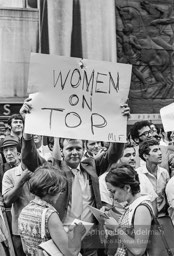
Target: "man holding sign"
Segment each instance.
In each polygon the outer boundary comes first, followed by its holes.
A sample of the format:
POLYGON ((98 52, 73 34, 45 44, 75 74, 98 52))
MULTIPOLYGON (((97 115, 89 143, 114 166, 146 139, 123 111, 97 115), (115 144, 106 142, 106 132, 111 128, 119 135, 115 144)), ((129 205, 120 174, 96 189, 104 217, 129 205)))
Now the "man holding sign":
POLYGON ((124 144, 126 141, 126 132, 127 118, 130 114, 130 110, 126 102, 128 95, 131 77, 131 65, 122 64, 100 61, 96 61, 42 54, 31 55, 29 79, 29 91, 38 93, 31 95, 31 99, 27 99, 21 109, 20 113, 24 116, 26 113, 25 125, 25 129, 22 152, 22 159, 31 172, 45 161, 37 153, 31 134, 37 134, 57 137, 61 137, 60 142, 60 147, 62 151, 63 160, 55 160, 53 164, 59 168, 68 180, 67 190, 60 196, 55 207, 65 225, 70 225, 74 219, 79 219, 94 224, 92 232, 85 237, 82 242, 82 256, 97 256, 97 250, 101 245, 98 238, 103 236, 103 232, 99 232, 100 227, 90 211, 88 206, 92 206, 100 209, 102 206, 100 197, 98 176, 102 174, 112 163, 116 163, 121 156, 124 144), (82 161, 85 149, 84 144, 84 140, 88 140, 107 141, 111 142, 109 148, 106 153, 101 155, 95 159, 89 158, 82 161))
MULTIPOLYGON (((94 160, 92 157, 81 162, 84 152, 84 143, 82 140, 74 139, 61 139, 60 144, 63 154, 63 160, 55 161, 54 165, 61 169, 68 180, 67 190, 61 195, 57 202, 56 208, 62 221, 68 226, 76 217, 84 221, 85 221, 94 223, 92 236, 91 233, 83 240, 82 245, 83 249, 81 254, 86 255, 97 255, 97 249, 100 245, 98 238, 99 233, 97 224, 92 215, 88 207, 88 204, 99 209, 102 207, 99 190, 98 176, 103 173, 99 171, 104 169, 103 166, 105 166, 105 171, 109 165, 117 161, 121 156, 124 144, 122 143, 111 143, 107 153, 94 160)), ((36 149, 32 136, 24 133, 24 136, 22 152, 22 161, 25 163, 29 170, 33 171, 40 165, 44 164, 44 159, 39 156, 36 149)), ((32 110, 32 100, 26 100, 20 111, 23 117, 32 110)), ((129 116, 130 112, 128 105, 124 104, 122 107, 122 114, 125 116, 129 116)))

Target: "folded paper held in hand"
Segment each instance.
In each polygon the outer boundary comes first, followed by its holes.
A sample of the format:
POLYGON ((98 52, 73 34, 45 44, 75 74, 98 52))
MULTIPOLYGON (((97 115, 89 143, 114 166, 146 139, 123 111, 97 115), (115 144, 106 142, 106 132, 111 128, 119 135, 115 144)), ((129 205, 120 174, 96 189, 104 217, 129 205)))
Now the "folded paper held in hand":
POLYGON ((49 254, 47 255, 56 256, 63 256, 63 255, 56 245, 55 244, 52 239, 49 240, 45 242, 43 242, 39 245, 39 249, 40 248, 46 252, 47 253, 49 254))
POLYGON ((92 223, 83 221, 78 219, 74 219, 74 220, 71 224, 71 226, 82 223, 84 226, 86 231, 85 232, 83 236, 82 237, 82 241, 84 238, 88 233, 94 224, 92 223))
POLYGON ((109 219, 109 216, 107 215, 108 214, 94 207, 90 206, 88 206, 90 210, 95 217, 98 221, 99 222, 103 222, 104 219, 109 219))

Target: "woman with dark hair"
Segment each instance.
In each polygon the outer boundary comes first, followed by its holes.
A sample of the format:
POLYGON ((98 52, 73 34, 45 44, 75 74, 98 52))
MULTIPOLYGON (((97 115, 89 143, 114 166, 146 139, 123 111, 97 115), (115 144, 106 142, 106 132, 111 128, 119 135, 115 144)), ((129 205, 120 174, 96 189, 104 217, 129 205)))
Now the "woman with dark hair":
POLYGON ((114 218, 110 217, 111 218, 105 220, 105 224, 106 228, 115 232, 118 236, 118 247, 115 256, 141 255, 146 255, 146 250, 150 232, 151 224, 152 219, 150 209, 153 210, 149 197, 140 195, 140 184, 137 172, 135 171, 133 167, 129 165, 122 164, 117 166, 111 166, 111 168, 105 179, 108 189, 113 196, 119 203, 127 201, 128 205, 125 212, 121 217, 118 223, 114 218))
POLYGON ((18 222, 19 224, 19 230, 21 238, 23 244, 23 248, 26 255, 35 256, 39 255, 38 245, 42 242, 41 234, 41 230, 42 214, 45 208, 47 208, 45 219, 45 235, 46 233, 45 241, 52 239, 63 255, 69 256, 73 256, 78 255, 81 245, 81 238, 84 233, 85 229, 82 224, 77 225, 73 230, 71 235, 71 239, 65 231, 62 223, 59 217, 58 213, 54 207, 58 198, 66 191, 67 182, 65 177, 61 173, 58 169, 46 163, 44 166, 38 167, 29 181, 30 192, 35 195, 35 199, 31 201, 26 207, 24 207, 20 214, 18 222))

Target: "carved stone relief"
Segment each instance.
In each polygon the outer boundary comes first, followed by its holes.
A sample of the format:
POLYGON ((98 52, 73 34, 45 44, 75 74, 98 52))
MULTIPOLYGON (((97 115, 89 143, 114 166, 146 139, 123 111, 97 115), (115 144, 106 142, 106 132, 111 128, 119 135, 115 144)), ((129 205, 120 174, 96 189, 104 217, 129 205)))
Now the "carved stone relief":
POLYGON ((130 86, 129 100, 132 113, 158 113, 160 108, 174 101, 174 9, 173 0, 163 0, 159 1, 155 0, 144 0, 140 1, 136 0, 115 0, 116 16, 116 25, 117 29, 116 33, 117 39, 117 61, 123 63, 129 63, 133 65, 132 73, 131 88, 130 86))

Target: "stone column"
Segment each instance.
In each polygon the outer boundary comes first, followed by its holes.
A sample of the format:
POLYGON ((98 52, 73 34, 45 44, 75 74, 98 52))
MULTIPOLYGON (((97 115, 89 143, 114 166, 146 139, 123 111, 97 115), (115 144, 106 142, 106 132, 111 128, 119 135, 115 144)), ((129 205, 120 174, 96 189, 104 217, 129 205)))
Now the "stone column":
POLYGON ((0 9, 0 97, 26 97, 27 93, 28 76, 29 66, 30 52, 37 52, 38 42, 37 40, 38 36, 38 27, 39 17, 38 10, 30 9, 24 9, 20 8, 16 9, 8 8, 10 9, 0 9))

